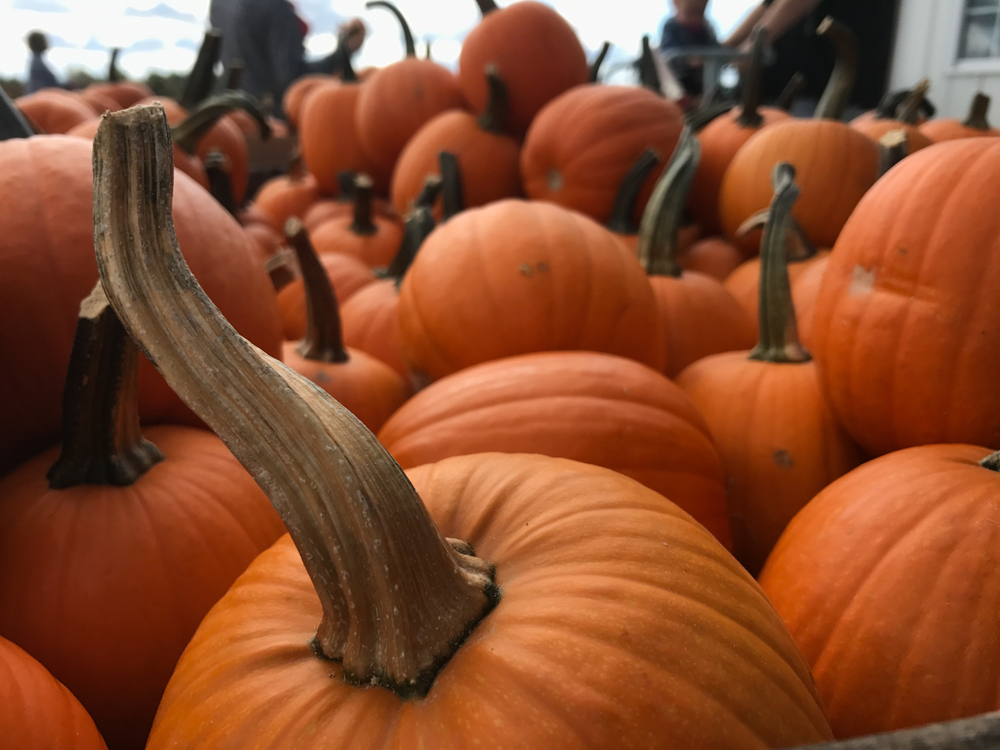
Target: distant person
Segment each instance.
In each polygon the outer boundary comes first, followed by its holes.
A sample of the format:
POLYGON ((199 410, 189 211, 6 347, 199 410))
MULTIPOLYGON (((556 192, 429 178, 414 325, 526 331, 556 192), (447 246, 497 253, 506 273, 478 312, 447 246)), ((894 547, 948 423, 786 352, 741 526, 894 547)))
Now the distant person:
POLYGON ((227 68, 236 60, 243 65, 240 88, 260 98, 270 95, 278 109, 286 89, 294 80, 308 73, 334 73, 345 56, 350 57, 360 48, 365 36, 365 25, 357 18, 348 22, 340 29, 338 49, 328 57, 315 61, 306 61, 304 41, 309 29, 288 0, 211 0, 210 19, 211 25, 222 33, 222 61, 227 68))
MULTIPOLYGON (((663 24, 659 49, 665 55, 684 47, 715 47, 720 45, 712 26, 705 16, 708 0, 672 0, 674 12, 663 24)), ((672 72, 689 97, 699 97, 703 92, 703 66, 697 59, 673 58, 668 63, 672 72)))
POLYGON ((35 30, 26 37, 27 46, 31 52, 31 59, 29 65, 28 77, 25 87, 25 93, 30 94, 45 88, 58 88, 60 84, 44 59, 43 55, 48 48, 47 38, 43 32, 35 30))
POLYGON ((858 73, 849 101, 851 114, 875 107, 884 93, 896 11, 896 0, 761 0, 723 43, 728 46, 749 49, 749 34, 757 23, 768 30, 768 37, 775 51, 775 62, 762 70, 761 97, 766 102, 774 101, 794 74, 800 71, 806 79, 801 98, 801 109, 795 109, 796 114, 810 114, 822 94, 833 68, 835 57, 833 45, 816 35, 816 29, 824 18, 829 15, 849 27, 858 39, 858 73))

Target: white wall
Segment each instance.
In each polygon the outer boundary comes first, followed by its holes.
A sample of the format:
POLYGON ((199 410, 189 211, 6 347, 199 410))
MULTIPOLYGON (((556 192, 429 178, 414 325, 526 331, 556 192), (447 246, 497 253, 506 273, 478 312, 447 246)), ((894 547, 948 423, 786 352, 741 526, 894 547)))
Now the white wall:
POLYGON ((991 119, 994 124, 1000 121, 1000 59, 956 62, 956 56, 963 0, 902 0, 890 76, 890 89, 909 88, 925 76, 932 83, 928 97, 938 108, 938 117, 959 117, 964 115, 974 94, 979 90, 991 96, 995 104, 991 119))

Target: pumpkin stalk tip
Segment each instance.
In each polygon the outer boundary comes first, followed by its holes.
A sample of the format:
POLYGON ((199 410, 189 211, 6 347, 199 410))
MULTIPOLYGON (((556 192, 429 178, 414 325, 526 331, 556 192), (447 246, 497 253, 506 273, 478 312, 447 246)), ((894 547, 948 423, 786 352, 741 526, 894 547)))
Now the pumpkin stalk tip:
POLYGON ((460 166, 456 155, 447 151, 440 151, 439 156, 439 164, 442 178, 441 187, 443 220, 447 221, 465 209, 464 197, 460 166))
POLYGON ((484 17, 491 13, 499 10, 499 7, 494 0, 475 0, 480 11, 482 17, 484 17))
POLYGON ((858 45, 856 36, 850 28, 827 15, 817 29, 817 34, 826 37, 833 43, 836 53, 836 60, 833 70, 814 113, 815 119, 825 119, 840 120, 846 107, 853 87, 857 72, 858 45))
POLYGON ((367 175, 362 173, 354 177, 352 181, 353 212, 350 230, 357 235, 368 236, 376 233, 378 229, 373 220, 372 203, 372 195, 374 187, 372 179, 367 175))
POLYGON ((1000 472, 1000 451, 992 453, 979 461, 979 465, 989 470, 996 472, 1000 472))
POLYGON ((621 182, 612 207, 611 216, 606 226, 610 230, 619 234, 635 234, 639 231, 633 219, 640 192, 650 174, 660 161, 659 156, 654 149, 647 149, 638 157, 621 182))
POLYGON ((20 138, 28 138, 35 134, 27 119, 20 111, 0 86, 0 142, 11 139, 20 138))
POLYGON ((509 103, 507 89, 496 65, 490 63, 486 68, 484 73, 486 77, 488 92, 487 104, 485 109, 478 119, 478 124, 481 129, 487 132, 497 134, 503 134, 506 128, 509 111, 509 103))
POLYGON ((989 96, 981 92, 977 92, 974 97, 971 103, 969 112, 966 118, 962 123, 967 128, 984 131, 989 131, 991 127, 988 120, 988 112, 991 100, 989 96))
POLYGON ((95 245, 101 279, 112 306, 174 390, 216 433, 267 492, 297 547, 324 614, 316 638, 316 649, 326 658, 340 660, 345 676, 358 684, 380 684, 408 697, 425 693, 443 663, 496 602, 499 591, 480 559, 463 555, 443 538, 404 473, 371 432, 329 395, 243 339, 212 304, 189 271, 177 246, 171 211, 173 167, 172 148, 163 108, 156 105, 120 111, 103 120, 94 143, 94 191, 95 245))
POLYGON ((764 120, 758 110, 760 99, 760 79, 765 47, 767 42, 767 29, 759 25, 752 31, 752 52, 743 85, 741 110, 737 122, 741 128, 759 128, 764 120))
POLYGON ((404 39, 406 54, 406 58, 416 58, 417 54, 415 40, 410 27, 405 17, 399 9, 392 3, 387 0, 369 0, 364 4, 367 9, 379 7, 389 10, 396 18, 400 26, 404 39))

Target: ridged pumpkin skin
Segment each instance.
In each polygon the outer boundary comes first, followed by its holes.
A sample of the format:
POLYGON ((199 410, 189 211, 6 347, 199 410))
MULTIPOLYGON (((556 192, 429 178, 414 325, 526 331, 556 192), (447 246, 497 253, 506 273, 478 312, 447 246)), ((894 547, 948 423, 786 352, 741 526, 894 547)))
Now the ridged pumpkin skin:
POLYGON ((494 201, 519 196, 522 192, 519 162, 521 146, 510 136, 488 132, 479 127, 476 117, 464 111, 450 111, 439 115, 425 124, 406 145, 397 161, 391 184, 391 197, 393 206, 400 215, 405 215, 421 191, 427 175, 432 174, 440 175, 439 156, 440 151, 448 151, 456 156, 462 176, 462 192, 466 209, 481 206, 494 201))
POLYGON ((992 292, 1000 286, 1000 188, 994 178, 1000 168, 1000 141, 980 138, 946 142, 908 157, 878 181, 853 214, 832 253, 817 301, 813 327, 813 350, 829 400, 847 430, 871 456, 911 446, 947 442, 1000 446, 1000 299, 992 292))
POLYGON ((163 425, 143 432, 167 456, 130 487, 87 485, 50 491, 44 474, 60 454, 56 447, 28 461, 0 484, 0 631, 26 649, 63 682, 89 711, 112 750, 142 747, 162 694, 176 662, 202 618, 254 558, 282 534, 285 529, 264 494, 218 438, 208 431, 163 425))
POLYGON ((832 247, 839 233, 856 205, 876 180, 879 156, 877 143, 847 124, 826 120, 796 120, 776 123, 755 134, 736 154, 725 173, 720 200, 720 216, 725 234, 746 251, 755 253, 759 245, 761 232, 756 230, 739 239, 735 238, 736 231, 743 222, 755 213, 768 207, 772 196, 771 173, 776 163, 788 162, 796 169, 795 179, 802 192, 791 211, 813 244, 822 247, 832 247))
POLYGON ((701 147, 699 162, 689 196, 688 205, 695 219, 705 233, 716 234, 721 230, 719 210, 720 193, 725 173, 729 165, 742 146, 757 132, 766 126, 787 120, 792 116, 783 110, 771 107, 761 107, 756 110, 763 121, 756 127, 742 126, 737 119, 742 116, 743 108, 738 108, 715 119, 698 132, 697 136, 701 147))
POLYGON ((82 99, 59 89, 42 89, 32 94, 20 97, 14 102, 18 109, 45 133, 53 135, 64 134, 77 125, 94 117, 93 109, 82 99))
POLYGON ((379 189, 383 191, 387 188, 389 173, 375 167, 362 152, 356 125, 356 112, 362 84, 333 81, 319 84, 308 95, 303 106, 299 126, 299 141, 303 160, 309 172, 323 191, 330 194, 339 192, 338 176, 342 171, 365 172, 369 174, 379 189))
POLYGON ((448 69, 431 60, 408 57, 378 70, 365 82, 358 99, 355 117, 358 139, 362 152, 380 175, 390 176, 401 152, 413 135, 428 121, 446 111, 464 107, 465 103, 456 78, 448 69))
MULTIPOLYGON (((745 261, 725 279, 724 286, 737 301, 747 314, 755 330, 758 326, 760 270, 761 261, 759 256, 745 261)), ((787 263, 787 271, 790 284, 794 287, 797 280, 816 264, 820 262, 831 253, 827 250, 821 250, 811 257, 803 260, 792 260, 787 263)), ((800 310, 795 306, 797 316, 800 310)))
POLYGON ((341 318, 345 345, 364 351, 385 363, 406 379, 411 377, 410 367, 403 356, 400 339, 399 312, 398 314, 399 292, 395 279, 380 279, 361 289, 342 305, 341 318))
POLYGON ((648 149, 656 150, 661 162, 647 177, 635 207, 635 220, 640 217, 653 188, 676 145, 683 125, 683 112, 677 105, 644 88, 589 84, 570 90, 548 103, 538 114, 527 133, 521 155, 521 172, 526 194, 530 199, 549 201, 584 213, 602 224, 608 221, 622 180, 642 153, 648 149))
POLYGON ((1000 709, 1000 644, 995 623, 1000 606, 1000 475, 978 465, 990 449, 961 444, 921 446, 900 451, 867 463, 829 486, 796 516, 773 551, 760 581, 812 666, 835 736, 849 737, 963 717, 1000 709))
POLYGON ((795 278, 791 288, 793 305, 796 311, 797 326, 800 340, 807 350, 812 351, 812 334, 815 309, 824 274, 829 261, 829 254, 813 263, 802 273, 795 278))
POLYGON ((459 60, 459 83, 465 98, 477 116, 485 110, 488 98, 488 89, 484 75, 487 66, 494 64, 508 89, 509 107, 508 132, 516 136, 522 136, 537 113, 545 104, 563 92, 588 80, 589 71, 585 52, 572 27, 556 10, 540 2, 525 0, 489 13, 470 31, 463 42, 459 60))
POLYGON ((495 563, 503 598, 438 674, 427 698, 405 702, 384 688, 355 688, 342 683, 339 663, 317 659, 310 645, 321 617, 320 604, 294 547, 287 536, 257 559, 204 621, 181 660, 164 697, 147 749, 254 750, 276 746, 308 750, 324 748, 485 748, 529 750, 577 748, 764 750, 830 737, 805 663, 761 591, 716 540, 675 506, 633 480, 601 468, 548 457, 489 454, 449 459, 408 473, 444 535, 468 540, 480 556, 495 563))
POLYGON ((4 707, 0 720, 0 735, 5 747, 21 750, 106 750, 106 746, 93 721, 76 698, 39 663, 14 643, 0 637, 0 706, 4 707))
POLYGON ((682 371, 676 381, 701 412, 711 432, 728 478, 728 501, 735 556, 752 572, 757 572, 789 521, 816 493, 860 463, 862 456, 835 419, 820 390, 814 363, 777 363, 749 360, 749 352, 733 352, 704 358, 682 371))
MULTIPOLYGON (((370 268, 356 257, 339 253, 328 253, 320 256, 320 260, 333 287, 339 303, 343 305, 360 289, 376 281, 376 277, 370 268)), ((302 279, 298 278, 287 285, 278 293, 277 298, 286 341, 297 341, 305 337, 307 328, 307 317, 305 287, 302 279)))
MULTIPOLYGON (((65 136, 45 136, 0 142, 0 191, 6 197, 0 206, 0 296, 9 307, 0 325, 0 348, 5 362, 0 372, 0 440, 0 475, 59 439, 61 397, 81 300, 93 289, 98 277, 94 253, 91 142, 65 136)), ((247 236, 231 216, 201 188, 175 170, 173 210, 179 244, 191 269, 209 296, 242 334, 273 356, 280 356, 281 329, 274 289, 247 236)), ((140 412, 144 421, 201 424, 146 361, 141 357, 139 377, 140 412)))
POLYGON ((615 470, 662 494, 699 521, 728 548, 731 544, 726 512, 724 474, 707 427, 695 407, 675 384, 649 368, 622 357, 588 352, 542 352, 493 361, 462 370, 428 386, 397 411, 379 432, 379 439, 404 469, 454 456, 486 452, 533 453, 575 460, 615 470))
POLYGON ((610 232, 583 215, 545 202, 506 200, 463 212, 430 233, 402 282, 399 309, 402 352, 414 371, 434 380, 480 362, 536 351, 575 350, 601 351, 627 356, 660 370, 664 362, 663 335, 652 290, 639 263, 610 232))

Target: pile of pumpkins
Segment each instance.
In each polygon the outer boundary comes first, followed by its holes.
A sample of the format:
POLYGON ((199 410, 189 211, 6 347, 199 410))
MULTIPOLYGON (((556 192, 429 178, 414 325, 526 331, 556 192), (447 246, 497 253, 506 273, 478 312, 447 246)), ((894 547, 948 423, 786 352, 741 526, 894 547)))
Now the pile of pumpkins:
POLYGON ((979 93, 964 120, 921 120, 926 83, 848 124, 840 120, 853 77, 850 33, 830 18, 820 28, 841 57, 813 119, 758 105, 753 83, 767 39, 758 31, 742 102, 711 119, 690 116, 652 89, 601 84, 571 26, 545 3, 478 0, 483 18, 464 41, 457 74, 417 54, 411 33, 394 5, 374 0, 400 17, 408 56, 384 68, 299 79, 281 102, 287 126, 238 91, 191 103, 166 101, 127 81, 0 101, 0 296, 8 302, 0 333, 0 699, 0 745, 22 748, 629 747, 789 748, 1000 711, 1000 301, 1000 222, 996 209, 1000 143, 979 93), (301 158, 248 199, 248 135, 287 131, 297 135, 301 158))

